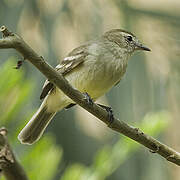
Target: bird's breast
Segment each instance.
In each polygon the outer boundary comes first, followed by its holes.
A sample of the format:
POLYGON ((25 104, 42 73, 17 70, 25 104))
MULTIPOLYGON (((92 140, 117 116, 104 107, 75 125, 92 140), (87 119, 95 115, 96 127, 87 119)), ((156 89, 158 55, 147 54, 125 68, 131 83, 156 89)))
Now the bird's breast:
POLYGON ((125 72, 125 70, 127 65, 120 59, 102 59, 98 60, 93 58, 94 57, 89 57, 87 61, 86 61, 80 66, 67 76, 68 81, 76 88, 82 92, 87 92, 93 99, 97 99, 99 97, 103 95, 113 87, 122 77, 125 72))

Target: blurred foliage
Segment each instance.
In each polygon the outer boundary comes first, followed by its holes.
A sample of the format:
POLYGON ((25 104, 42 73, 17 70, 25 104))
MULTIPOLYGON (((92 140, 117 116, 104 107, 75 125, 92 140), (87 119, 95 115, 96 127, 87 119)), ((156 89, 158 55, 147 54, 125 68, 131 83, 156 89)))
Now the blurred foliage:
POLYGON ((55 175, 57 171, 57 168, 61 159, 62 155, 62 151, 60 147, 55 145, 54 138, 53 138, 50 136, 45 136, 34 146, 27 151, 25 153, 22 158, 22 161, 21 161, 23 165, 26 169, 29 176, 29 179, 36 180, 52 180, 55 175))
MULTIPOLYGON (((116 116, 138 127, 144 127, 145 132, 158 136, 162 141, 171 146, 178 151, 180 151, 180 143, 179 139, 180 135, 179 127, 180 105, 180 63, 179 59, 180 53, 180 35, 179 31, 180 21, 180 0, 153 0, 149 1, 135 0, 82 0, 45 0, 0 0, 0 23, 5 25, 14 32, 18 32, 38 54, 43 56, 51 64, 55 66, 70 51, 81 44, 85 41, 93 38, 112 28, 121 28, 132 32, 138 36, 152 51, 151 53, 141 53, 134 56, 130 60, 126 74, 119 85, 114 88, 103 98, 102 103, 111 105, 116 116), (163 130, 166 126, 166 110, 171 116, 169 126, 163 130)), ((73 108, 72 110, 64 111, 57 114, 47 131, 51 132, 52 136, 48 135, 43 137, 42 141, 48 138, 47 142, 53 147, 50 154, 54 152, 59 152, 51 172, 56 175, 55 179, 59 179, 61 175, 63 179, 76 179, 86 177, 90 179, 105 178, 109 180, 123 179, 124 180, 152 180, 156 179, 161 180, 179 180, 180 172, 178 168, 161 160, 159 156, 148 155, 135 144, 128 140, 127 145, 125 139, 111 131, 96 119, 80 108, 73 108), (61 146, 63 149, 63 163, 57 165, 61 158, 62 154, 61 146), (56 141, 51 137, 56 136, 56 141), (91 161, 95 155, 95 161, 91 161), (56 172, 56 168, 61 169, 56 172)), ((18 72, 13 69, 9 69, 7 65, 2 65, 4 60, 12 56, 18 56, 16 52, 8 49, 0 52, 1 77, 0 82, 0 98, 1 124, 7 126, 10 132, 9 135, 12 142, 19 155, 27 157, 22 162, 27 163, 27 172, 36 172, 38 168, 34 169, 30 162, 32 162, 31 157, 28 164, 28 155, 36 146, 28 147, 17 144, 17 135, 20 130, 29 119, 32 114, 39 104, 39 95, 45 78, 34 68, 28 63, 24 63, 22 68, 18 72)), ((37 165, 44 167, 44 162, 40 165, 38 161, 37 165)), ((31 178, 36 178, 36 173, 31 178)), ((44 144, 45 149, 49 149, 44 144)))
MULTIPOLYGON (((94 160, 91 166, 90 167, 86 167, 80 164, 74 164, 67 168, 63 177, 59 179, 61 180, 81 180, 85 179, 90 180, 103 180, 107 178, 109 176, 122 165, 125 161, 129 160, 131 156, 137 152, 140 148, 140 145, 135 142, 132 140, 126 137, 120 137, 120 139, 114 144, 110 146, 111 145, 105 145, 100 151, 96 153, 94 160)), ((145 132, 152 136, 156 136, 162 132, 166 129, 170 120, 170 115, 166 112, 160 112, 158 113, 153 113, 146 115, 144 119, 142 120, 141 124, 136 124, 136 127, 138 127, 145 132)))
MULTIPOLYGON (((14 58, 10 58, 6 63, 4 63, 0 69, 0 85, 1 83, 0 90, 0 108, 1 113, 0 122, 0 127, 4 126, 8 129, 9 133, 8 138, 9 136, 9 141, 12 147, 15 154, 18 154, 19 158, 29 177, 29 179, 36 180, 50 180, 54 177, 59 163, 62 155, 62 151, 61 147, 55 145, 54 138, 51 136, 46 136, 39 142, 34 146, 30 147, 26 147, 20 144, 17 139, 17 135, 22 127, 25 125, 25 120, 29 120, 32 111, 26 111, 26 103, 31 103, 30 100, 32 93, 34 85, 31 81, 24 78, 24 72, 22 69, 18 70, 14 69, 16 63, 14 58)), ((31 106, 28 104, 29 108, 31 106)))

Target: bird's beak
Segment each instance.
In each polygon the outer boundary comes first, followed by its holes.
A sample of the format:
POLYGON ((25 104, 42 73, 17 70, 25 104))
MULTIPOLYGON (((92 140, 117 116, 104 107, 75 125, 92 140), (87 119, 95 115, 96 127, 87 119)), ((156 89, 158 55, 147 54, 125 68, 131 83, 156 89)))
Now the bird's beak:
POLYGON ((151 51, 150 49, 145 46, 141 44, 136 44, 136 49, 138 50, 151 51))

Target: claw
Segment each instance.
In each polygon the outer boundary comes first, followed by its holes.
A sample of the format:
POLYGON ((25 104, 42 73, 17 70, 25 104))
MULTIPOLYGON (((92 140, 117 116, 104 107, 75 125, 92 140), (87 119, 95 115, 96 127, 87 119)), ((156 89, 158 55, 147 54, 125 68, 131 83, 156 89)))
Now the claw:
POLYGON ((89 94, 86 92, 84 93, 83 93, 85 97, 84 99, 86 100, 89 105, 93 105, 94 102, 93 101, 89 94))
POLYGON ((108 114, 108 118, 109 122, 108 126, 109 126, 113 123, 114 119, 113 111, 111 107, 99 104, 97 104, 106 110, 108 114))

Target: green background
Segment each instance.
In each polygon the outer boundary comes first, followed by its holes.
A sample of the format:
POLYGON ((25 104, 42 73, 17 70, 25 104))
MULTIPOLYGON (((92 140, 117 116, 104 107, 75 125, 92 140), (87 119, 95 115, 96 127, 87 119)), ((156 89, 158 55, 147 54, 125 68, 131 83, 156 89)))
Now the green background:
MULTIPOLYGON (((69 51, 88 40, 101 35, 105 31, 115 28, 122 28, 134 33, 153 52, 147 53, 136 53, 130 60, 126 74, 118 86, 114 87, 107 95, 98 100, 102 103, 109 105, 113 108, 115 116, 133 125, 142 129, 180 152, 179 110, 180 104, 180 80, 179 76, 180 62, 179 58, 180 52, 179 28, 180 24, 180 2, 176 0, 143 1, 139 0, 103 0, 46 0, 0 0, 0 25, 5 25, 11 30, 18 33, 38 54, 43 56, 51 65, 56 66, 69 51)), ((45 77, 26 60, 20 70, 13 69, 17 61, 23 58, 13 50, 0 50, 0 125, 8 127, 9 135, 9 140, 17 157, 32 180, 77 180, 81 179, 96 180, 106 179, 111 180, 145 180, 179 180, 180 172, 177 166, 168 162, 158 155, 150 153, 148 149, 112 131, 94 117, 78 106, 66 111, 59 112, 55 117, 41 140, 32 146, 22 145, 17 141, 17 136, 21 129, 31 117, 41 103, 39 97, 45 77)))

